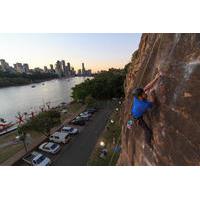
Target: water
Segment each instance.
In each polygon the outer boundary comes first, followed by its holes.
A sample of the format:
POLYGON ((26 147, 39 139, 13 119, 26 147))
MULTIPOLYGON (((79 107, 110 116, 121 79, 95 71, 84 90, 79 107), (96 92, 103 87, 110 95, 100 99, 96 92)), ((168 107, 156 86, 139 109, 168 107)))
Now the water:
POLYGON ((87 77, 73 77, 75 78, 61 79, 57 79, 41 83, 33 84, 37 87, 33 88, 31 86, 33 85, 20 86, 4 88, 0 89, 0 118, 3 118, 8 121, 16 121, 15 117, 19 111, 21 114, 25 112, 30 113, 32 111, 39 111, 41 106, 47 102, 51 102, 50 105, 52 107, 64 102, 68 103, 72 101, 71 94, 72 92, 71 88, 87 79, 87 77))

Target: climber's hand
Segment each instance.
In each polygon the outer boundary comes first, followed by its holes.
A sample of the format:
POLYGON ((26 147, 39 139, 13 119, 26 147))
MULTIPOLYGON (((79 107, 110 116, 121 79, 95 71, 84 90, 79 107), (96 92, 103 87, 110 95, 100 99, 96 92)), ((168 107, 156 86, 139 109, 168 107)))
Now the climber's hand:
POLYGON ((160 72, 156 74, 155 79, 157 79, 161 77, 162 76, 162 72, 160 72))

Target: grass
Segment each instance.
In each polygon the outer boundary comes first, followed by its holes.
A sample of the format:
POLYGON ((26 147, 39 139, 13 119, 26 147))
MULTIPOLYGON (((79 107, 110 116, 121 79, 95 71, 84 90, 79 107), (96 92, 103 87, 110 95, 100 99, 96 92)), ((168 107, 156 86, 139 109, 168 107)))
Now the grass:
POLYGON ((2 163, 15 154, 19 151, 24 148, 23 143, 22 145, 21 143, 10 147, 7 147, 3 149, 1 149, 0 154, 0 163, 2 163))
POLYGON ((2 144, 14 139, 15 139, 16 135, 17 135, 17 131, 13 131, 12 133, 9 133, 2 136, 0 136, 0 144, 2 144))
POLYGON ((73 102, 70 104, 69 103, 68 110, 69 113, 74 113, 80 110, 81 107, 82 109, 83 105, 84 104, 73 102))
POLYGON ((117 146, 120 146, 121 140, 121 124, 119 118, 120 120, 120 110, 118 111, 115 110, 112 114, 106 126, 104 131, 98 140, 98 141, 92 154, 87 164, 87 165, 92 166, 106 166, 110 165, 112 166, 116 165, 117 161, 119 157, 120 152, 118 152, 114 153, 113 149, 117 146), (100 141, 104 141, 105 145, 105 147, 108 151, 107 155, 103 158, 100 158, 100 153, 102 149, 99 144, 100 144, 100 141), (110 119, 114 120, 114 123, 111 123, 110 119))
POLYGON ((61 116, 61 122, 64 122, 65 119, 70 117, 75 113, 79 111, 84 105, 80 103, 73 102, 71 103, 64 108, 62 109, 67 111, 66 113, 62 113, 61 116))
MULTIPOLYGON (((14 155, 22 149, 24 148, 24 145, 22 143, 18 143, 18 144, 8 146, 0 149, 0 163, 2 163, 8 159, 12 156, 14 155)), ((17 131, 15 131, 13 132, 0 137, 0 144, 3 144, 10 141, 15 140, 16 134, 17 136, 17 131)), ((32 141, 33 141, 41 137, 41 133, 37 133, 37 132, 32 131, 28 133, 31 135, 32 141)))

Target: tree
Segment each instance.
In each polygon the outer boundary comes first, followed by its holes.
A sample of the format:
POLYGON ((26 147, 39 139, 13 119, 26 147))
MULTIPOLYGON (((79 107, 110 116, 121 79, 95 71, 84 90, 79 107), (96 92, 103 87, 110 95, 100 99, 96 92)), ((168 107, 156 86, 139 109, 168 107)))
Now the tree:
POLYGON ((47 111, 39 113, 38 115, 29 121, 24 125, 23 125, 22 129, 25 130, 33 130, 41 133, 47 137, 51 136, 50 135, 50 130, 57 125, 61 123, 60 114, 60 112, 53 110, 49 110, 51 111, 47 111))
POLYGON ((18 137, 20 141, 22 141, 26 152, 28 152, 27 146, 26 142, 27 134, 22 128, 23 127, 18 126, 17 131, 18 137))
POLYGON ((90 95, 88 95, 85 99, 85 104, 89 107, 90 107, 94 106, 96 102, 94 98, 90 95))
POLYGON ((81 101, 79 100, 85 101, 86 97, 91 96, 92 98, 101 100, 102 99, 110 99, 114 97, 123 97, 124 95, 124 87, 123 87, 125 76, 125 70, 123 69, 109 69, 109 71, 105 71, 98 74, 94 77, 94 79, 89 80, 89 79, 82 83, 72 88, 72 96, 75 101, 81 101))

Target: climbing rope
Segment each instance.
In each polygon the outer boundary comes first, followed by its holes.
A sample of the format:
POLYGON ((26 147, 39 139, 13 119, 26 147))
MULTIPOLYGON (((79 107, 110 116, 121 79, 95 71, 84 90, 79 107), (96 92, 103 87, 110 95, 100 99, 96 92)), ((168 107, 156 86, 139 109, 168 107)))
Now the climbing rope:
POLYGON ((157 43, 158 39, 160 39, 160 43, 158 47, 159 50, 160 48, 161 42, 163 38, 163 35, 162 35, 155 40, 150 53, 149 55, 146 63, 143 71, 141 72, 143 72, 141 76, 140 77, 139 81, 136 85, 137 88, 141 83, 147 68, 152 54, 156 43, 157 43))

